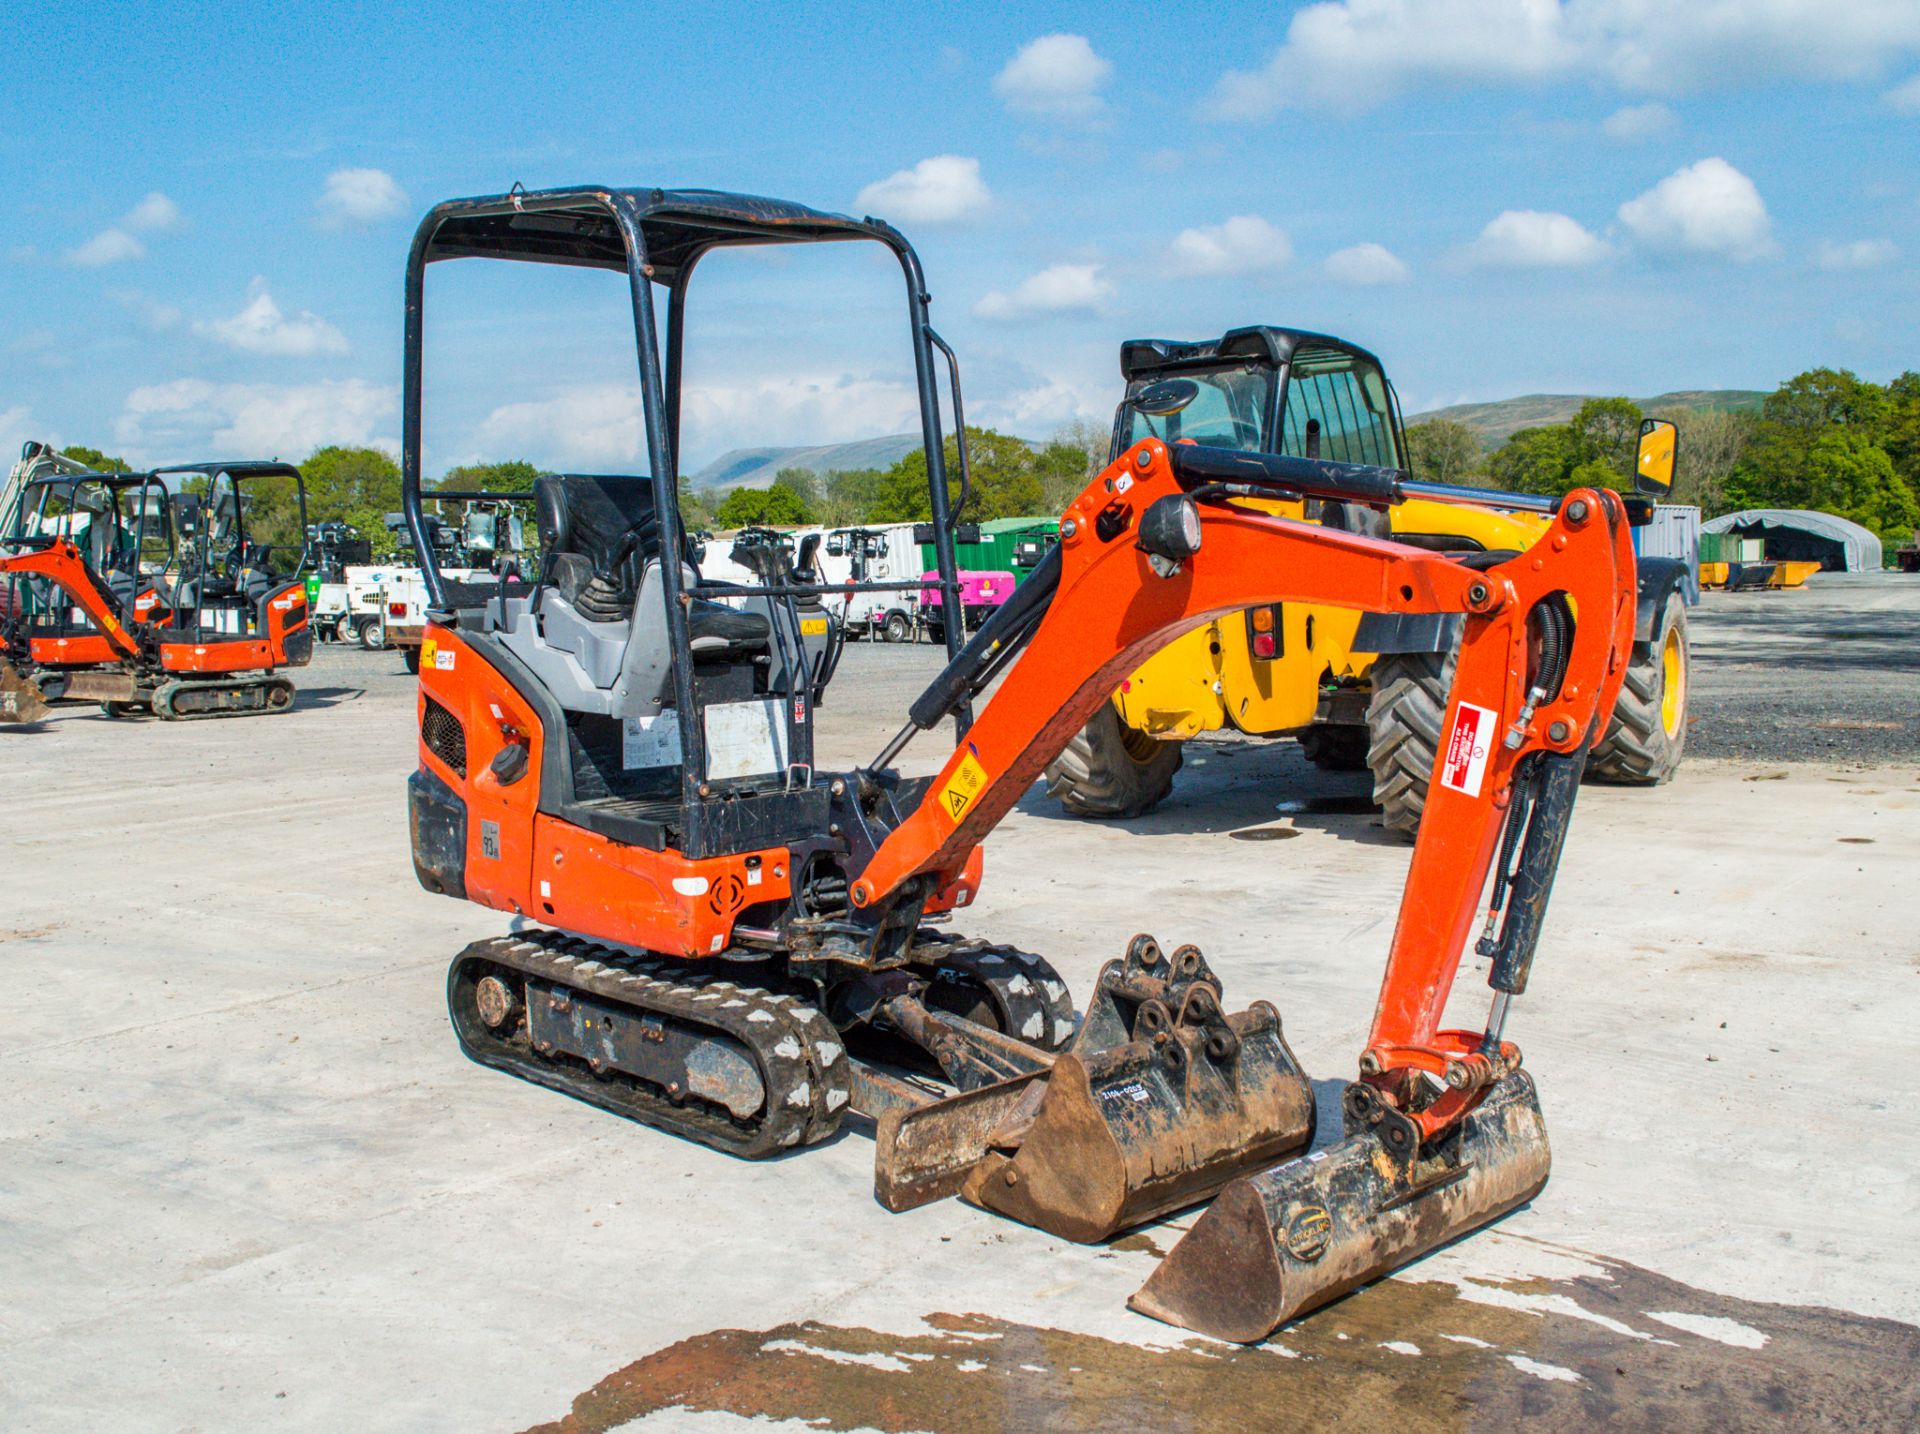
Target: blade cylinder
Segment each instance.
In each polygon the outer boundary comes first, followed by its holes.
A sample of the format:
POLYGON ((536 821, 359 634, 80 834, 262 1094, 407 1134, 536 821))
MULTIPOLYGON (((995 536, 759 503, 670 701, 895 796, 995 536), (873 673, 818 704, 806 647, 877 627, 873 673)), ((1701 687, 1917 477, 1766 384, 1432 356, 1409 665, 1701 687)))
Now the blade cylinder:
POLYGON ((1551 1154, 1532 1079, 1522 1070, 1501 1081, 1443 1144, 1409 1164, 1389 1153, 1376 1134, 1365 1128, 1314 1154, 1287 1162, 1228 1186, 1128 1303, 1142 1314, 1225 1340, 1255 1344, 1290 1319, 1331 1301, 1501 1216, 1535 1196, 1547 1181, 1551 1154))

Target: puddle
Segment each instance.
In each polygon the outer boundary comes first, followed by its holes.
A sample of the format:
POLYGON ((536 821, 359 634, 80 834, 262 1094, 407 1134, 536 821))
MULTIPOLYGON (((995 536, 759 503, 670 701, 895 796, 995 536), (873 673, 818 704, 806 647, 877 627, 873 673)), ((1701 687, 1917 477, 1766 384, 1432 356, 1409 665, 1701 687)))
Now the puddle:
POLYGON ((569 1413, 532 1434, 598 1434, 661 1411, 693 1411, 763 1421, 800 1421, 820 1430, 939 1430, 967 1434, 1147 1428, 1174 1432, 1392 1428, 1547 1431, 1788 1428, 1910 1431, 1920 1424, 1920 1393, 1911 1373, 1920 1357, 1920 1328, 1821 1308, 1761 1304, 1710 1294, 1625 1263, 1601 1261, 1605 1273, 1566 1280, 1510 1281, 1460 1289, 1448 1283, 1385 1281, 1291 1327, 1264 1346, 1245 1348, 1182 1337, 1174 1329, 1143 1323, 1141 1334, 1176 1346, 1154 1349, 973 1314, 932 1314, 927 1331, 909 1335, 803 1321, 760 1331, 727 1329, 696 1336, 625 1366, 576 1398, 569 1413))
POLYGON ((1299 836, 1300 832, 1297 828, 1276 826, 1241 829, 1230 832, 1229 836, 1234 840, 1252 842, 1276 841, 1289 839, 1299 836))

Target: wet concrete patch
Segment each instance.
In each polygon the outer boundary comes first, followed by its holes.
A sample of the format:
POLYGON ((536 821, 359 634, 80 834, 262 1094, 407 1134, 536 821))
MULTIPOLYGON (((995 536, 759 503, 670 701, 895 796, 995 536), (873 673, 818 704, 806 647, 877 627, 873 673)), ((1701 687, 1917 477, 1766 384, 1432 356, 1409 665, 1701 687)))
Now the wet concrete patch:
POLYGON ((1667 1430, 1680 1428, 1910 1430, 1920 1426, 1920 1328, 1826 1309, 1764 1304, 1710 1294, 1625 1263, 1596 1260, 1604 1272, 1574 1279, 1454 1284, 1390 1280, 1377 1284, 1249 1349, 1180 1337, 1176 1330, 1142 1326, 1174 1347, 1150 1348, 976 1315, 931 1315, 927 1333, 899 1334, 805 1322, 759 1331, 721 1330, 684 1340, 615 1372, 574 1400, 570 1413, 534 1434, 598 1434, 660 1410, 695 1410, 804 1422, 823 1430, 1088 1431, 1129 1428, 1181 1431, 1424 1429, 1667 1430))
POLYGON ((1234 840, 1250 842, 1276 841, 1290 839, 1300 835, 1299 829, 1292 827, 1258 827, 1232 831, 1228 834, 1234 840))

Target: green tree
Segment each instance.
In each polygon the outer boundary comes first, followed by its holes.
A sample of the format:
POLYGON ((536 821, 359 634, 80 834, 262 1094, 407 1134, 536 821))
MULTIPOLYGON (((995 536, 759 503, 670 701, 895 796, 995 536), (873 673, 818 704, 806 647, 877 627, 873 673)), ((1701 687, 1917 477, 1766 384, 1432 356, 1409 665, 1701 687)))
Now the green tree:
POLYGON ((804 495, 783 478, 778 478, 765 490, 742 487, 729 491, 714 512, 714 521, 721 529, 730 530, 753 525, 792 526, 810 524, 814 519, 804 495))
POLYGON ((1852 430, 1877 443, 1897 418, 1900 404, 1889 390, 1861 380, 1850 371, 1819 368, 1794 376, 1767 397, 1738 471, 1727 486, 1728 499, 1746 506, 1793 508, 1816 506, 1811 465, 1815 446, 1836 430, 1852 430))
POLYGON ((341 521, 354 525, 369 541, 376 558, 390 558, 395 550, 394 539, 383 523, 386 515, 401 509, 401 475, 397 463, 383 451, 368 447, 327 446, 316 451, 300 466, 306 486, 308 522, 341 521))
POLYGON ((1728 496, 1735 505, 1745 507, 1794 506, 1833 513, 1868 527, 1891 546, 1906 542, 1920 523, 1920 504, 1912 487, 1900 477, 1887 453, 1864 433, 1837 426, 1812 441, 1802 476, 1795 486, 1798 502, 1783 504, 1771 501, 1772 490, 1758 470, 1745 469, 1728 484, 1728 496))
POLYGON ((818 510, 822 494, 819 476, 810 470, 797 467, 786 467, 776 471, 773 486, 782 486, 796 494, 809 512, 818 510))
POLYGON ((1430 420, 1409 426, 1406 431, 1408 457, 1414 476, 1424 481, 1454 484, 1471 484, 1479 472, 1484 458, 1482 446, 1476 434, 1465 425, 1448 420, 1430 420))
POLYGON ((1570 482, 1569 486, 1604 486, 1630 491, 1635 471, 1635 450, 1644 415, 1638 406, 1625 397, 1588 399, 1566 427, 1575 471, 1585 467, 1587 472, 1570 482), (1600 466, 1612 472, 1611 480, 1601 477, 1600 466))
POLYGON ((84 464, 93 472, 123 473, 132 471, 131 467, 120 457, 107 455, 98 449, 82 445, 74 445, 61 450, 64 456, 84 464))
POLYGON ((884 473, 877 469, 831 471, 820 480, 823 493, 819 508, 819 520, 831 526, 850 526, 862 524, 869 520, 878 500, 884 473))
POLYGON ((449 469, 435 485, 435 489, 506 492, 530 492, 542 470, 523 459, 499 462, 459 466, 449 469))
MULTIPOLYGON (((967 433, 973 496, 963 515, 964 521, 980 521, 999 517, 1037 514, 1043 504, 1043 472, 1039 455, 1024 441, 989 430, 969 426, 967 433)), ((925 452, 916 448, 884 473, 870 518, 874 522, 926 521, 932 514, 925 452)), ((961 496, 956 442, 950 437, 944 446, 950 504, 961 496)))
POLYGON ((1110 426, 1085 419, 1076 419, 1060 426, 1040 455, 1042 471, 1042 512, 1049 514, 1059 514, 1076 498, 1090 480, 1106 467, 1112 439, 1110 426))
POLYGON ((1738 466, 1752 437, 1755 420, 1751 413, 1722 409, 1677 409, 1653 415, 1674 422, 1679 432, 1678 463, 1670 502, 1697 505, 1707 517, 1728 510, 1724 492, 1726 481, 1738 466))
POLYGON ((1517 430, 1488 460, 1488 471, 1492 486, 1512 491, 1553 496, 1566 492, 1572 486, 1569 480, 1575 462, 1570 433, 1564 424, 1517 430))

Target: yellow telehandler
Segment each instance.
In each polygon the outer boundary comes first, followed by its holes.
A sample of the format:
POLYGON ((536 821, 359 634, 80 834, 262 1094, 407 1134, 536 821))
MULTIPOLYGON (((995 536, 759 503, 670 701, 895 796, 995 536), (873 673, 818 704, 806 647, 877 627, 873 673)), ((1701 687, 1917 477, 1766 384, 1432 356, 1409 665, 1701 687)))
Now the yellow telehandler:
MULTIPOLYGON (((1110 818, 1140 815, 1170 793, 1186 739, 1214 729, 1297 739, 1309 761, 1328 770, 1372 772, 1374 797, 1388 830, 1411 840, 1423 809, 1452 679, 1461 625, 1458 616, 1393 615, 1303 604, 1277 604, 1214 621, 1172 642, 1131 675, 1047 770, 1048 792, 1075 815, 1110 818)), ((1126 395, 1115 416, 1112 455, 1145 438, 1288 456, 1406 467, 1406 444, 1395 394, 1377 357, 1346 340, 1304 331, 1257 325, 1203 343, 1136 339, 1121 346, 1126 395), (1144 390, 1177 377, 1197 383, 1200 395, 1178 413, 1153 416, 1134 401, 1144 390)), ((1682 561, 1646 556, 1640 559, 1636 628, 1631 664, 1610 724, 1586 764, 1588 779, 1624 785, 1658 785, 1675 775, 1686 740, 1689 656, 1682 561)), ((1527 550, 1547 525, 1538 514, 1412 499, 1383 513, 1367 506, 1304 500, 1262 502, 1269 510, 1444 553, 1512 553, 1527 550)))

